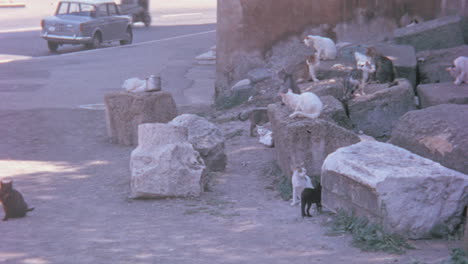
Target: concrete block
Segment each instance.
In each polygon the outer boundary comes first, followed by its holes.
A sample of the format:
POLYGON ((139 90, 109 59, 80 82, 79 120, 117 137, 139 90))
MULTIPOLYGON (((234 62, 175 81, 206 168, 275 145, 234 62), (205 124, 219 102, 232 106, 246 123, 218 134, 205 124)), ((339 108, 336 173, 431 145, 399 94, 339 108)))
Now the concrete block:
POLYGON ((397 28, 394 33, 395 42, 398 44, 411 45, 418 51, 433 49, 441 49, 464 45, 464 37, 461 25, 462 21, 461 17, 455 16, 450 16, 448 17, 444 17, 420 23, 410 27, 397 28))
POLYGON ((447 104, 430 107, 420 110, 408 112, 400 118, 393 131, 389 142, 422 156, 440 163, 446 167, 468 174, 468 164, 467 160, 468 154, 468 105, 447 104))
POLYGON ((163 91, 157 92, 144 92, 140 93, 114 92, 106 94, 104 99, 106 107, 106 119, 108 135, 113 143, 125 145, 136 145, 138 142, 138 125, 145 123, 166 123, 172 120, 177 114, 177 110, 175 102, 171 94, 163 91))
POLYGON ((417 53, 418 63, 418 76, 419 82, 424 84, 426 83, 447 82, 454 81, 454 79, 446 70, 447 67, 451 66, 456 58, 460 56, 466 56, 468 53, 468 45, 464 45, 456 47, 446 49, 436 50, 430 50, 419 52, 417 53))
POLYGON ((452 82, 443 82, 445 83, 440 83, 422 84, 417 86, 417 91, 420 103, 420 108, 425 108, 437 105, 444 104, 468 104, 468 84, 456 85, 452 82))
POLYGON ((350 213, 354 211, 357 216, 369 218, 373 222, 380 224, 388 231, 397 233, 406 237, 414 239, 429 238, 438 226, 443 226, 452 232, 462 221, 462 215, 464 208, 468 202, 468 175, 446 168, 435 162, 419 156, 399 147, 389 144, 373 141, 365 141, 351 146, 341 148, 327 157, 324 162, 321 175, 322 195, 322 204, 327 208, 333 211, 342 209, 350 213))
POLYGON ((366 134, 381 140, 387 139, 391 134, 392 129, 402 115, 409 111, 416 109, 414 98, 414 92, 411 84, 406 79, 397 79, 397 86, 388 87, 388 84, 371 84, 366 86, 366 95, 362 96, 356 97, 348 101, 348 110, 350 118, 356 130, 361 130, 366 134))
POLYGON ((289 118, 290 111, 287 106, 283 106, 278 103, 268 105, 268 114, 272 127, 275 143, 277 161, 284 174, 290 176, 292 175, 292 167, 303 161, 307 170, 308 175, 318 180, 323 162, 327 155, 333 152, 338 148, 351 145, 360 141, 359 137, 351 131, 325 120, 320 117, 318 119, 300 118, 289 118))

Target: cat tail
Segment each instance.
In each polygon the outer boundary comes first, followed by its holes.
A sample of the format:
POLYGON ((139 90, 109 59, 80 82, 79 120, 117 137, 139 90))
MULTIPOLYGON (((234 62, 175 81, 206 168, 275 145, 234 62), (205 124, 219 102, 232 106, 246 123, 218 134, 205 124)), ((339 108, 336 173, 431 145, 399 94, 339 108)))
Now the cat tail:
POLYGON ((299 111, 297 111, 290 115, 292 116, 289 117, 293 118, 297 116, 301 116, 313 119, 315 119, 320 116, 320 112, 312 113, 307 113, 299 111))

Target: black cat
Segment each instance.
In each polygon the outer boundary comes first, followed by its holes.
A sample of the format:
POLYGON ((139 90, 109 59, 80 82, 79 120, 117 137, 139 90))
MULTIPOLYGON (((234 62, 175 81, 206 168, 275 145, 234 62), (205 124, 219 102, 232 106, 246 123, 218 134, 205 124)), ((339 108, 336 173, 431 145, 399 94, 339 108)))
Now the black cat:
POLYGON ((321 212, 322 207, 321 202, 321 185, 319 184, 318 183, 314 189, 310 188, 306 188, 302 191, 301 196, 301 209, 302 217, 313 217, 310 213, 310 209, 312 204, 315 203, 317 208, 317 212, 321 212), (307 206, 307 210, 305 210, 306 208, 306 204, 307 206))
POLYGON ((28 208, 28 207, 23 197, 20 192, 14 189, 13 190, 12 181, 8 182, 9 183, 0 182, 0 202, 2 203, 5 214, 3 221, 7 221, 10 218, 15 218, 24 217, 28 211, 34 210, 34 208, 28 208))

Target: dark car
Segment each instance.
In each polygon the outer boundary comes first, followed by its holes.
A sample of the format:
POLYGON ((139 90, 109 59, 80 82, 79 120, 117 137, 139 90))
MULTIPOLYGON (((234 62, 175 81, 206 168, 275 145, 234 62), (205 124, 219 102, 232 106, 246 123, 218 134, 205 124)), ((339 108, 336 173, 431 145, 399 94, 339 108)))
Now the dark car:
POLYGON ((119 41, 121 45, 131 44, 133 39, 133 34, 131 24, 131 18, 125 15, 121 15, 118 6, 111 0, 68 0, 59 2, 55 15, 47 17, 41 21, 42 31, 41 37, 47 40, 49 51, 56 52, 59 46, 65 44, 84 44, 88 48, 98 48, 104 42, 119 41))

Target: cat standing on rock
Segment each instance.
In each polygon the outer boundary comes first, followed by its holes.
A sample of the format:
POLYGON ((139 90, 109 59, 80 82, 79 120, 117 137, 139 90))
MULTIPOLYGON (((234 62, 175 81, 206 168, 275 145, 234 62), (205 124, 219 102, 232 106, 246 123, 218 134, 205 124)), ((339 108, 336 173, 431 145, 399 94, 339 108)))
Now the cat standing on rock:
POLYGON ((318 57, 319 60, 332 60, 336 59, 337 51, 336 46, 333 40, 329 38, 324 37, 315 35, 309 35, 303 40, 305 45, 309 47, 313 47, 316 50, 318 57))
POLYGON ((34 210, 34 208, 28 208, 28 207, 23 197, 20 192, 14 189, 13 190, 12 181, 6 182, 0 181, 0 202, 2 203, 5 214, 3 221, 7 221, 10 218, 15 218, 24 217, 27 212, 34 210))
POLYGON ((374 64, 372 64, 372 59, 363 54, 358 52, 355 52, 356 65, 357 69, 353 69, 344 80, 344 99, 348 100, 358 94, 363 95, 365 94, 364 89, 367 84, 369 80, 370 75, 375 72, 376 69, 374 64))
POLYGON ((314 119, 319 117, 323 108, 323 104, 318 96, 311 92, 306 92, 299 95, 294 93, 289 89, 287 93, 280 93, 280 95, 284 104, 294 111, 293 113, 289 115, 290 118, 294 118, 300 116, 309 118, 314 119))
POLYGON ((445 69, 451 74, 451 76, 455 78, 454 85, 459 85, 463 83, 468 83, 468 57, 460 56, 454 60, 453 65, 445 69))

